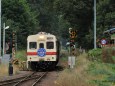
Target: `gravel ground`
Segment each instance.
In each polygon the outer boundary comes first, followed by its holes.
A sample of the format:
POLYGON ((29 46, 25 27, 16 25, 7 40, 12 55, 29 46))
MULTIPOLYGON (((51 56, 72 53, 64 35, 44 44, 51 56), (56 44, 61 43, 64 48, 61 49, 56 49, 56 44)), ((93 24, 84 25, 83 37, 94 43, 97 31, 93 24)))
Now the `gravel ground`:
POLYGON ((33 71, 19 71, 19 73, 18 71, 16 75, 4 76, 5 77, 1 76, 0 78, 0 81, 11 80, 9 79, 14 79, 18 77, 22 77, 31 73, 33 71))
POLYGON ((53 72, 49 72, 47 76, 43 79, 41 81, 38 85, 39 86, 55 86, 55 82, 58 76, 59 72, 55 71, 51 71, 53 72))

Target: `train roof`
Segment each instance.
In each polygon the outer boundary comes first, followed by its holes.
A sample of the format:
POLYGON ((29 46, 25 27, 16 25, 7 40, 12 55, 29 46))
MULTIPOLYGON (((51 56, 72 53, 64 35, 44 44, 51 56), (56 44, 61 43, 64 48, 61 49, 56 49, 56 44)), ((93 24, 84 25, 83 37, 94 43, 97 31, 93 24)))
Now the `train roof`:
POLYGON ((28 39, 26 40, 35 38, 41 35, 45 35, 47 37, 55 37, 55 35, 49 33, 43 32, 37 32, 39 33, 34 35, 30 35, 26 38, 28 39))

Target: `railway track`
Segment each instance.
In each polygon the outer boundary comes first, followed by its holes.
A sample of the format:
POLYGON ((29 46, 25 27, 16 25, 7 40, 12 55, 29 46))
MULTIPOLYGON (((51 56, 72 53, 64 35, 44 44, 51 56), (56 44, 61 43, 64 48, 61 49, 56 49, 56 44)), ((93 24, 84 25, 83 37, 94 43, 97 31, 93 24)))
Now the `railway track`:
POLYGON ((39 81, 48 73, 46 72, 44 73, 37 79, 36 80, 32 85, 32 86, 36 86, 39 81))
POLYGON ((37 84, 48 72, 41 72, 43 73, 38 72, 34 72, 32 73, 27 76, 22 77, 10 80, 5 81, 1 81, 0 84, 0 86, 23 86, 23 84, 29 82, 31 79, 32 83, 30 86, 36 86, 37 84), (33 80, 35 81, 32 81, 33 80))

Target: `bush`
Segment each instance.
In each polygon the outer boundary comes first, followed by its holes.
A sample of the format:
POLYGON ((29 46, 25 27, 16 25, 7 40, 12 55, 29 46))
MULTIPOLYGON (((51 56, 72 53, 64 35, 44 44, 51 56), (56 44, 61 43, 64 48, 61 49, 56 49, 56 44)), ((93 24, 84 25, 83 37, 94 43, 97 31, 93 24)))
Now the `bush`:
POLYGON ((88 59, 92 61, 101 61, 102 49, 92 49, 94 50, 90 50, 88 53, 88 59))
POLYGON ((26 61, 26 50, 19 50, 21 51, 17 51, 16 54, 16 58, 21 61, 26 61))
POLYGON ((115 48, 107 47, 105 48, 103 48, 102 51, 102 61, 106 63, 115 63, 114 57, 115 55, 115 48))
POLYGON ((115 48, 113 47, 114 48, 109 47, 105 47, 101 49, 94 49, 89 51, 88 54, 88 59, 92 61, 98 61, 106 63, 115 63, 115 59, 114 61, 115 57, 115 48))

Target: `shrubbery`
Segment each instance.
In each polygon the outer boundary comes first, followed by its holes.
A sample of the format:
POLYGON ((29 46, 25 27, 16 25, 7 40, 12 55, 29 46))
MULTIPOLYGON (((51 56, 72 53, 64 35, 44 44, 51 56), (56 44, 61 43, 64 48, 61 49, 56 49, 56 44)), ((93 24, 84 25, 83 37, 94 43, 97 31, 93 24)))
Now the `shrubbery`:
POLYGON ((16 54, 16 58, 22 61, 26 61, 26 50, 19 50, 21 51, 17 51, 16 54))
POLYGON ((107 63, 115 63, 115 57, 114 59, 115 55, 115 48, 113 47, 114 48, 108 47, 104 47, 106 48, 98 49, 94 49, 89 51, 88 54, 88 59, 92 61, 99 61, 107 63))
POLYGON ((105 47, 101 49, 94 49, 89 51, 88 54, 88 58, 91 62, 91 64, 89 66, 88 70, 87 70, 89 75, 91 75, 95 77, 95 79, 90 81, 92 83, 96 84, 98 86, 114 86, 115 84, 115 63, 114 65, 115 61, 115 48, 113 47, 105 47))
POLYGON ((90 50, 88 53, 88 59, 92 61, 100 61, 102 53, 102 49, 92 49, 94 50, 90 50))
POLYGON ((73 69, 67 69, 62 72, 61 73, 58 78, 56 82, 56 86, 83 86, 81 85, 86 86, 115 86, 115 64, 108 62, 107 63, 107 59, 109 61, 108 59, 112 58, 113 61, 115 58, 115 49, 113 48, 103 48, 101 49, 94 49, 89 51, 87 56, 87 53, 79 54, 81 55, 77 56, 76 64, 73 69), (106 58, 106 60, 103 60, 103 58, 106 58), (89 60, 86 59, 88 58, 89 60))
POLYGON ((103 48, 102 51, 102 61, 106 63, 115 63, 114 57, 115 55, 115 48, 113 47, 114 48, 109 47, 111 48, 103 48))

